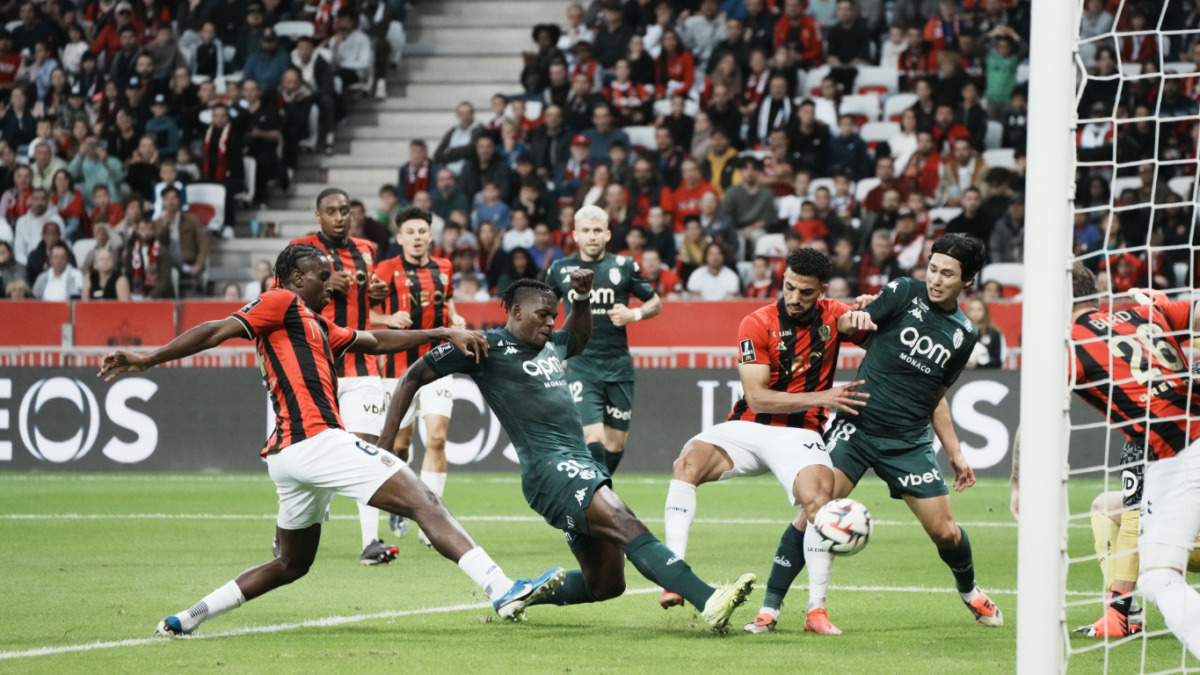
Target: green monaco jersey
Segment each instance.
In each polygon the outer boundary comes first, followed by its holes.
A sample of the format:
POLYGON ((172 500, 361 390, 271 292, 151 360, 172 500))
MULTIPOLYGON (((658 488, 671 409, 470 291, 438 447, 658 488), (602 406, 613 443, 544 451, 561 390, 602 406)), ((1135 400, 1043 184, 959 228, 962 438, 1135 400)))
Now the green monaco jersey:
POLYGON ((860 391, 871 393, 871 398, 852 420, 854 424, 870 433, 893 437, 912 434, 928 434, 931 416, 937 402, 935 397, 940 386, 952 386, 969 360, 978 338, 978 331, 960 307, 948 312, 930 301, 925 282, 905 277, 891 281, 865 310, 878 327, 868 346, 856 379, 866 380, 860 391))
POLYGON ((439 377, 455 373, 462 373, 472 378, 511 439, 524 469, 548 456, 560 456, 564 453, 576 453, 591 457, 586 447, 580 417, 567 383, 563 361, 576 353, 576 338, 570 331, 558 330, 540 350, 521 342, 505 329, 483 331, 489 345, 488 356, 476 364, 475 357, 461 352, 446 342, 429 351, 422 359, 439 377))
POLYGON ((590 296, 593 319, 592 333, 583 353, 571 358, 569 365, 573 374, 581 378, 596 382, 634 381, 633 363, 628 347, 626 327, 614 325, 606 313, 616 304, 628 305, 631 294, 644 302, 655 296, 654 288, 643 275, 637 262, 629 256, 608 254, 594 262, 584 261, 578 255, 556 261, 548 270, 546 280, 558 297, 563 300, 565 313, 570 314, 571 304, 568 295, 570 288, 570 273, 577 269, 588 269, 594 273, 593 286, 590 296))

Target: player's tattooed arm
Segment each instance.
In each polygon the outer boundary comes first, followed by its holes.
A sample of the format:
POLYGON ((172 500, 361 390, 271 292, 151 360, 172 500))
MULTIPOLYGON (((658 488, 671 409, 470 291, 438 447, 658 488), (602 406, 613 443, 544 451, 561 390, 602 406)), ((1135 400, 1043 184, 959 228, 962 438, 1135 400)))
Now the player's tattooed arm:
POLYGON ((945 397, 946 387, 942 386, 938 393, 938 402, 934 409, 932 416, 932 423, 935 433, 945 449, 955 475, 954 484, 955 490, 959 492, 974 485, 976 481, 973 471, 963 456, 957 435, 955 431, 948 403, 945 397))
POLYGON ((571 311, 564 323, 563 328, 574 335, 576 341, 575 354, 581 353, 589 340, 592 329, 592 320, 590 300, 590 294, 593 284, 593 271, 585 269, 576 269, 570 273, 569 281, 573 295, 571 301, 571 311))
POLYGON ((389 406, 386 414, 384 426, 379 438, 379 447, 388 448, 394 447, 394 440, 399 428, 400 423, 411 404, 418 390, 423 386, 435 380, 439 377, 426 363, 423 359, 419 359, 412 366, 408 368, 392 394, 389 406))
POLYGON ((238 319, 228 318, 203 323, 187 331, 162 347, 144 354, 122 351, 111 352, 105 356, 98 377, 104 377, 107 382, 126 372, 139 372, 163 363, 183 358, 218 346, 227 340, 237 337, 244 338, 248 335, 245 327, 238 319))

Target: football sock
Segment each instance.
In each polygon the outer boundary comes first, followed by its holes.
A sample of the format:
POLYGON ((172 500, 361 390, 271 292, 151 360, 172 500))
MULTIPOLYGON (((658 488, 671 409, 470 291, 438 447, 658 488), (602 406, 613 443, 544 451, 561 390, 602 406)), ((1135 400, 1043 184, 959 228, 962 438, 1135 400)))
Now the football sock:
POLYGON ((362 548, 366 548, 371 542, 378 538, 379 510, 366 504, 358 504, 362 544, 362 548))
POLYGON ((961 536, 959 544, 955 547, 950 549, 938 549, 939 556, 949 567, 954 576, 957 590, 963 597, 964 601, 970 602, 973 598, 975 586, 972 551, 967 533, 959 526, 961 536))
POLYGON ((809 522, 803 535, 803 552, 804 561, 808 568, 809 588, 809 600, 806 611, 824 608, 830 582, 833 559, 832 553, 827 550, 826 545, 818 533, 815 526, 809 522))
POLYGON ((1160 611, 1167 626, 1193 656, 1200 658, 1200 593, 1189 587, 1182 575, 1169 569, 1159 568, 1145 573, 1138 579, 1144 594, 1160 611))
POLYGON ((427 471, 421 470, 420 477, 421 482, 431 489, 440 499, 443 496, 447 475, 445 472, 439 472, 427 471))
POLYGON ((188 633, 193 630, 203 622, 221 615, 239 607, 246 601, 240 588, 235 581, 230 581, 206 596, 192 607, 175 615, 179 620, 183 630, 188 633))
POLYGON ((1132 609, 1132 604, 1133 596, 1122 594, 1119 592, 1111 592, 1109 599, 1109 605, 1123 615, 1127 616, 1132 609))
POLYGON ((1109 568, 1111 579, 1107 581, 1110 587, 1116 582, 1125 582, 1136 583, 1138 577, 1139 559, 1137 538, 1139 526, 1139 514, 1137 510, 1131 510, 1122 514, 1122 522, 1114 541, 1109 568))
POLYGON ((628 559, 642 575, 659 586, 678 594, 702 611, 708 599, 712 596, 714 589, 696 576, 686 562, 658 540, 653 534, 647 532, 640 535, 631 542, 625 552, 628 559))
POLYGON ((458 561, 459 566, 488 596, 493 601, 501 597, 513 587, 513 581, 505 575, 503 571, 481 547, 476 546, 465 554, 458 561))
POLYGON ((1104 578, 1105 590, 1111 590, 1113 581, 1112 565, 1114 561, 1111 557, 1116 544, 1120 526, 1104 513, 1092 513, 1090 517, 1094 548, 1104 578))
POLYGON ((767 583, 763 606, 763 611, 774 610, 777 614, 792 583, 805 565, 805 549, 804 544, 805 534, 789 523, 780 539, 767 583))
POLYGON ((604 461, 610 477, 615 474, 615 472, 623 456, 624 452, 609 452, 606 448, 605 452, 604 461))
POLYGON ((531 605, 547 604, 560 605, 569 605, 591 603, 596 601, 588 589, 581 570, 568 570, 563 582, 555 591, 548 595, 533 601, 531 605))
POLYGON ((672 479, 670 483, 664 511, 665 542, 668 548, 682 558, 686 557, 686 552, 690 529, 694 521, 696 508, 696 486, 686 482, 672 479))
POLYGON ((602 442, 592 442, 587 444, 587 447, 594 461, 600 466, 607 467, 607 462, 606 460, 607 450, 602 442))

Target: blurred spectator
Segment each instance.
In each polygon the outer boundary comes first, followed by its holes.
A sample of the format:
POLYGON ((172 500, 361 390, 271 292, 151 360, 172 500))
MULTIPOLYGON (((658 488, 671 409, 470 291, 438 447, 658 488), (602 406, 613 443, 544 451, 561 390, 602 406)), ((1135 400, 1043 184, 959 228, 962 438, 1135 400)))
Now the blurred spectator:
POLYGON ((153 116, 144 126, 145 132, 154 136, 158 151, 163 157, 174 158, 180 146, 182 133, 178 123, 174 117, 169 114, 169 107, 167 96, 162 93, 157 93, 152 100, 150 108, 153 116))
POLYGON ((819 27, 814 19, 804 14, 804 3, 800 0, 785 0, 782 13, 775 26, 773 47, 786 47, 790 56, 801 68, 808 69, 822 64, 824 48, 819 27))
POLYGON ((796 154, 796 168, 810 169, 815 176, 826 176, 829 172, 829 162, 828 155, 831 137, 828 127, 816 119, 814 102, 806 98, 798 107, 795 122, 790 128, 791 148, 796 154))
POLYGON ((806 201, 800 204, 797 220, 790 223, 790 228, 799 235, 802 243, 807 244, 813 241, 824 238, 829 235, 829 230, 825 223, 817 217, 816 208, 812 201, 806 201))
POLYGON ((494 180, 484 183, 481 191, 483 203, 478 205, 472 215, 472 223, 475 229, 479 229, 480 223, 485 221, 490 222, 502 231, 509 229, 511 220, 511 211, 508 205, 501 198, 500 187, 494 180))
POLYGON ((546 106, 555 105, 562 107, 566 105, 572 85, 567 64, 559 59, 550 63, 546 86, 542 94, 542 100, 546 106))
POLYGON ((967 189, 974 188, 982 194, 987 188, 986 179, 989 168, 978 153, 973 148, 969 140, 965 138, 959 138, 954 141, 952 156, 945 164, 941 182, 939 203, 952 207, 960 206, 962 197, 967 189))
POLYGON ((165 240, 165 233, 157 233, 154 224, 148 217, 143 215, 137 220, 136 229, 130 238, 126 247, 124 268, 129 272, 131 297, 135 300, 150 298, 169 298, 175 296, 171 278, 171 257, 168 244, 165 240))
POLYGON ((792 193, 776 199, 776 211, 777 219, 783 221, 790 226, 800 218, 800 211, 803 203, 811 201, 809 194, 811 179, 810 173, 805 170, 796 172, 792 182, 792 193))
MULTIPOLYGON (((135 121, 134 113, 128 108, 118 108, 115 113, 115 125, 108 131, 107 146, 108 154, 120 161, 123 167, 127 171, 133 155, 141 140, 135 121)), ((151 139, 151 145, 154 146, 154 139, 151 139)))
POLYGON ((612 232, 612 246, 619 248, 623 245, 625 235, 632 222, 633 210, 629 208, 626 192, 622 186, 610 182, 606 187, 601 201, 596 204, 602 207, 610 219, 610 228, 612 232))
POLYGON ((910 156, 908 164, 902 176, 913 184, 927 199, 932 200, 938 196, 943 172, 941 165, 941 159, 936 149, 933 132, 923 130, 917 133, 918 143, 917 150, 910 156))
POLYGON ((655 69, 656 77, 656 93, 659 98, 667 98, 677 93, 687 95, 691 90, 695 82, 695 65, 692 54, 688 52, 678 34, 672 29, 668 29, 663 32, 662 51, 656 59, 655 69))
POLYGON ((752 46, 773 50, 775 46, 775 36, 776 18, 767 4, 766 0, 745 0, 745 15, 743 19, 749 42, 752 46))
POLYGON ((843 115, 839 118, 838 125, 839 133, 830 140, 829 160, 831 164, 830 171, 834 173, 846 172, 856 181, 866 176, 870 166, 870 157, 866 143, 858 133, 855 119, 850 115, 843 115))
POLYGON ((48 42, 56 39, 56 31, 51 21, 43 17, 40 5, 29 0, 23 0, 19 5, 18 12, 21 23, 12 29, 12 38, 18 51, 32 50, 38 42, 48 42))
POLYGON ((460 274, 454 276, 458 277, 454 281, 456 288, 455 298, 460 302, 487 302, 491 299, 488 294, 482 287, 482 283, 480 277, 472 271, 460 274))
POLYGON ((964 210, 947 224, 946 233, 958 233, 970 235, 984 241, 989 241, 992 229, 995 223, 994 219, 989 220, 981 209, 983 201, 981 191, 973 186, 963 192, 959 204, 964 210))
POLYGON ((687 18, 683 23, 681 36, 694 57, 696 68, 703 72, 709 72, 709 61, 717 45, 727 37, 725 18, 721 12, 718 0, 701 0, 699 12, 687 18))
POLYGON ((47 42, 38 42, 34 47, 32 60, 27 60, 18 71, 16 80, 18 84, 24 83, 30 85, 36 93, 36 100, 40 102, 44 101, 50 89, 52 72, 59 68, 58 60, 53 57, 51 48, 47 42))
POLYGON ((845 277, 835 277, 830 279, 825 293, 825 297, 834 300, 850 303, 854 300, 849 283, 845 277))
POLYGON ((698 215, 694 214, 683 218, 683 235, 677 260, 677 265, 680 277, 685 281, 694 270, 705 264, 705 250, 711 241, 704 232, 698 215))
POLYGON ((976 151, 981 152, 985 151, 985 144, 988 122, 988 114, 979 102, 979 92, 977 86, 971 81, 962 86, 961 102, 956 113, 958 124, 967 130, 972 145, 976 151))
POLYGON ((531 156, 539 176, 546 178, 551 176, 556 168, 567 159, 571 136, 564 123, 563 109, 552 104, 546 108, 543 115, 543 123, 531 132, 529 142, 531 156))
POLYGON ((256 160, 254 199, 264 206, 268 201, 268 181, 275 180, 285 192, 289 186, 289 179, 286 171, 279 161, 280 155, 279 149, 284 140, 282 120, 275 105, 264 105, 259 83, 252 79, 245 79, 242 83, 242 92, 245 104, 244 136, 246 140, 245 153, 256 160))
POLYGON ((725 265, 725 253, 723 248, 717 241, 707 244, 704 253, 704 265, 694 270, 688 278, 687 289, 696 300, 713 301, 735 299, 740 295, 740 281, 737 274, 725 265))
POLYGON ((1007 214, 996 222, 990 237, 988 249, 990 262, 994 263, 1005 262, 1023 262, 1023 254, 1025 214, 1024 194, 1016 194, 1008 206, 1007 214))
POLYGON ((641 266, 643 274, 647 280, 664 300, 670 301, 679 300, 684 290, 683 284, 679 277, 669 267, 665 266, 658 251, 653 248, 648 248, 643 254, 641 266))
MULTIPOLYGON (((107 248, 99 248, 96 252, 92 265, 83 276, 81 296, 83 300, 108 300, 129 301, 131 298, 129 282, 118 266, 113 251, 107 248)), ((235 296, 235 301, 241 298, 235 296)))
POLYGON ((755 112, 749 123, 748 143, 756 147, 765 145, 771 132, 780 129, 790 130, 795 123, 793 105, 788 93, 788 85, 786 77, 776 74, 770 77, 766 96, 761 99, 755 112))
POLYGON ((626 55, 630 41, 634 34, 633 29, 624 24, 621 10, 618 4, 604 9, 604 23, 595 34, 595 48, 597 59, 606 70, 611 70, 618 59, 626 55))
POLYGON ((427 145, 423 140, 415 139, 409 143, 409 161, 400 167, 398 185, 405 202, 410 203, 417 192, 430 189, 430 180, 439 174, 438 165, 429 160, 427 145))
POLYGON ((255 299, 264 292, 269 289, 273 278, 273 268, 271 262, 265 259, 259 259, 254 266, 254 280, 246 283, 242 299, 248 301, 255 299))
MULTIPOLYGON (((444 134, 434 155, 435 160, 441 165, 446 167, 457 176, 462 174, 466 161, 475 151, 478 139, 482 133, 482 127, 475 122, 475 112, 473 106, 467 102, 461 102, 456 109, 458 124, 444 134)), ((473 193, 463 187, 469 197, 473 197, 473 193)))
POLYGON ((136 149, 130 157, 126 170, 126 182, 132 191, 142 195, 153 194, 154 186, 157 181, 158 175, 159 154, 153 136, 141 136, 136 149))
POLYGON ((764 255, 755 257, 753 261, 753 279, 745 290, 744 297, 760 299, 775 299, 779 294, 781 289, 774 277, 770 258, 764 255))
MULTIPOLYGON (((120 186, 124 179, 124 171, 118 158, 109 156, 107 149, 100 141, 92 139, 85 141, 80 151, 71 162, 68 168, 84 195, 93 195, 93 201, 96 188, 103 186, 109 195, 120 194, 120 186)), ((4 203, 0 199, 0 207, 4 203)))
POLYGON ((585 206, 603 203, 606 189, 612 182, 609 167, 603 164, 598 164, 594 168, 576 191, 575 196, 571 203, 572 208, 577 210, 585 206))
POLYGON ((221 300, 228 302, 238 302, 241 298, 241 288, 235 283, 227 283, 224 288, 222 293, 221 300))
POLYGON ((705 182, 712 186, 718 198, 722 198, 725 190, 735 182, 735 176, 738 166, 734 159, 737 155, 737 151, 732 147, 728 133, 721 129, 713 129, 712 140, 708 153, 700 161, 700 173, 705 182))
MULTIPOLYGON (((104 60, 108 73, 108 80, 120 83, 127 82, 135 73, 136 60, 141 53, 136 29, 131 25, 127 24, 110 34, 117 40, 106 45, 106 53, 100 53, 104 60)), ((109 23, 100 33, 101 37, 97 41, 104 39, 105 31, 113 26, 109 23)), ((99 53, 96 43, 93 43, 92 51, 99 53)))
POLYGON ((15 149, 26 145, 34 138, 36 129, 36 122, 28 104, 25 88, 17 86, 12 89, 3 117, 0 117, 0 134, 5 142, 15 149))
POLYGON ((112 230, 108 224, 100 224, 93 228, 95 245, 87 254, 78 266, 83 273, 92 269, 97 251, 106 249, 112 252, 115 260, 120 260, 124 242, 119 236, 112 234, 112 230))
POLYGON ((561 62, 566 58, 573 58, 573 54, 565 56, 556 45, 562 30, 552 24, 539 24, 533 27, 532 37, 537 47, 537 52, 523 52, 524 66, 520 76, 520 81, 523 85, 527 94, 535 94, 546 87, 550 76, 550 71, 553 63, 557 61, 561 62))
POLYGON ((828 233, 824 238, 828 241, 833 241, 850 233, 849 227, 841 219, 833 208, 832 194, 827 187, 822 186, 814 190, 812 202, 814 209, 815 217, 823 222, 826 227, 828 233))
POLYGON ((31 256, 40 246, 44 253, 48 248, 45 238, 48 235, 46 225, 53 224, 51 243, 61 237, 64 225, 55 208, 50 203, 48 192, 42 188, 30 191, 28 199, 29 205, 28 211, 15 221, 13 247, 16 260, 30 269, 31 281, 41 272, 40 266, 34 271, 35 264, 31 260, 31 256))
POLYGON ((64 168, 62 161, 55 156, 53 146, 49 142, 38 140, 32 146, 33 161, 30 166, 32 173, 32 186, 35 190, 39 188, 48 190, 52 188, 55 174, 64 168))
POLYGON ((169 245, 170 263, 179 273, 180 278, 179 285, 181 291, 194 289, 202 295, 208 256, 210 248, 209 239, 204 227, 194 215, 181 210, 182 204, 180 191, 172 185, 163 189, 162 193, 163 211, 157 220, 153 221, 155 230, 162 233, 169 245))
POLYGON ((836 4, 836 23, 826 30, 826 40, 828 44, 828 62, 832 67, 868 65, 871 58, 871 46, 873 39, 864 20, 859 16, 857 6, 853 0, 839 0, 836 4))
POLYGON ((701 225, 706 235, 714 241, 722 242, 731 250, 737 250, 737 233, 733 222, 728 214, 721 209, 721 204, 715 192, 706 192, 701 196, 699 201, 700 205, 699 214, 701 225))
POLYGON ((498 292, 502 292, 514 282, 521 279, 536 279, 539 275, 539 271, 530 253, 524 247, 516 247, 508 254, 505 268, 498 277, 497 283, 493 286, 498 292))
POLYGON ((201 177, 203 181, 226 184, 225 225, 232 225, 235 221, 235 208, 234 197, 244 186, 243 140, 230 119, 228 107, 222 103, 217 103, 211 109, 211 121, 203 136, 203 148, 201 158, 201 177))
MULTIPOLYGON (((342 78, 344 87, 364 80, 358 76, 358 69, 368 69, 370 65, 370 43, 360 31, 353 30, 354 17, 350 15, 343 18, 339 16, 339 36, 330 42, 334 53, 333 66, 337 74, 342 78), (342 26, 345 21, 351 28, 343 34, 342 26), (365 64, 360 63, 364 57, 358 51, 365 49, 365 64), (351 32, 355 37, 350 40, 351 32)), ((242 71, 242 82, 255 81, 262 89, 274 90, 281 81, 290 61, 287 51, 280 46, 278 37, 272 27, 263 29, 261 47, 249 56, 242 71)))
POLYGON ((350 229, 362 232, 354 235, 368 240, 375 244, 378 252, 385 251, 394 239, 386 226, 373 218, 368 217, 366 206, 360 200, 351 200, 350 205, 350 229))
POLYGON ((630 68, 628 60, 619 58, 614 67, 614 80, 601 90, 604 99, 611 105, 619 126, 644 125, 651 119, 654 96, 651 89, 630 79, 630 68))
POLYGON ((500 133, 501 141, 497 149, 500 156, 508 165, 512 171, 517 171, 519 158, 528 154, 529 148, 521 139, 521 125, 516 119, 505 119, 501 124, 500 133))
MULTIPOLYGON (((334 54, 332 64, 343 85, 343 96, 351 85, 359 83, 369 84, 370 74, 373 62, 373 57, 370 39, 357 27, 357 21, 352 11, 344 9, 339 12, 337 23, 337 33, 328 43, 334 54)), ((264 33, 264 49, 266 49, 266 33, 264 33)))
POLYGON ((191 70, 192 74, 206 77, 213 80, 223 78, 225 65, 223 44, 217 36, 215 24, 209 21, 204 23, 199 33, 200 42, 195 48, 191 70))
POLYGON ((1026 93, 1022 88, 1014 89, 1010 99, 1010 106, 1002 115, 1001 120, 1003 124, 1002 147, 1025 150, 1026 145, 1027 123, 1028 111, 1026 93))
POLYGON ((628 53, 625 57, 630 66, 630 76, 632 81, 648 87, 652 92, 656 81, 656 71, 654 57, 646 50, 644 39, 641 35, 634 35, 630 40, 628 53))
POLYGON ((686 158, 680 163, 680 167, 682 179, 677 188, 671 191, 670 200, 664 209, 673 212, 677 231, 682 231, 683 221, 687 216, 699 214, 701 197, 707 193, 715 193, 714 188, 702 178, 697 162, 690 158, 686 158))
POLYGON ((892 254, 900 268, 905 272, 909 272, 919 265, 925 244, 925 235, 918 229, 916 214, 910 209, 905 207, 900 209, 892 237, 892 254))
POLYGON ((627 148, 630 144, 628 136, 622 129, 614 127, 614 120, 612 110, 606 103, 601 102, 593 107, 591 118, 592 125, 581 133, 589 140, 590 157, 595 162, 603 162, 608 160, 611 145, 616 142, 623 143, 627 148))
POLYGON ((375 98, 382 100, 387 98, 386 85, 387 73, 391 63, 392 49, 391 43, 388 39, 388 32, 395 17, 386 3, 379 0, 364 0, 361 7, 360 23, 370 41, 370 49, 373 58, 372 73, 375 79, 373 87, 375 98))
POLYGON ((543 276, 550 265, 554 262, 564 257, 562 249, 554 244, 551 239, 551 226, 545 222, 537 222, 533 228, 533 245, 527 248, 532 256, 536 267, 539 271, 539 276, 543 276))
POLYGON ((437 173, 437 184, 430 192, 432 199, 432 212, 436 215, 448 220, 452 212, 458 210, 469 211, 471 207, 471 200, 457 185, 454 174, 447 168, 442 168, 437 173))
POLYGON ((584 23, 584 14, 583 7, 578 4, 573 4, 567 8, 566 16, 567 21, 561 28, 556 44, 558 50, 567 55, 568 60, 572 59, 574 46, 580 41, 594 42, 595 32, 584 23))
POLYGON ((590 142, 584 134, 578 134, 573 137, 569 150, 569 154, 555 170, 554 183, 558 192, 558 202, 560 206, 571 204, 575 196, 580 190, 591 175, 593 166, 590 156, 590 142))
POLYGON ((712 55, 709 57, 706 72, 712 73, 718 63, 728 56, 732 56, 740 73, 746 73, 750 72, 751 46, 746 39, 746 30, 740 18, 728 15, 724 20, 724 38, 715 45, 712 55))
MULTIPOLYGON (((699 150, 699 145, 694 145, 697 124, 708 121, 707 113, 700 111, 694 117, 686 113, 687 98, 685 94, 674 94, 669 100, 671 108, 670 114, 660 117, 655 124, 660 127, 665 127, 678 145, 691 148, 694 155, 702 156, 707 153, 707 145, 702 153, 699 150)), ((704 132, 710 133, 712 128, 710 123, 704 132)))
POLYGON ((144 49, 151 59, 152 70, 150 74, 155 91, 160 91, 164 89, 167 81, 173 74, 176 68, 186 66, 186 61, 180 50, 173 31, 169 23, 160 23, 154 30, 154 37, 144 49))
POLYGON ((33 296, 40 300, 61 302, 81 298, 83 290, 83 279, 79 270, 69 262, 70 250, 66 242, 58 241, 49 249, 49 265, 37 278, 33 286, 33 296))
POLYGON ((511 200, 515 192, 512 179, 512 172, 496 152, 494 139, 487 135, 481 135, 475 142, 475 156, 468 159, 458 181, 468 197, 474 199, 481 189, 484 183, 491 182, 497 186, 500 200, 506 202, 511 200))
POLYGON ((0 289, 7 289, 8 285, 16 280, 24 281, 26 277, 26 268, 15 259, 13 248, 11 242, 0 239, 0 289))
POLYGON ((850 278, 857 294, 877 294, 893 279, 904 275, 892 252, 893 248, 890 233, 884 230, 878 230, 872 234, 868 253, 861 257, 850 278))
POLYGON ((749 156, 740 161, 741 183, 731 187, 726 191, 722 204, 722 210, 726 212, 742 239, 749 241, 756 239, 761 232, 774 230, 777 220, 774 203, 774 194, 760 182, 761 162, 753 156, 749 156))
POLYGON ((319 111, 319 129, 318 133, 324 147, 325 154, 332 154, 334 139, 334 125, 339 118, 337 110, 339 101, 344 106, 343 98, 336 95, 333 80, 332 66, 321 56, 315 53, 316 41, 309 37, 301 37, 291 55, 291 64, 299 70, 305 86, 316 94, 319 111))
POLYGON ((64 169, 59 169, 54 175, 50 192, 51 202, 57 210, 60 217, 64 224, 63 237, 70 243, 91 235, 92 229, 87 210, 81 193, 75 186, 74 180, 69 172, 64 169))

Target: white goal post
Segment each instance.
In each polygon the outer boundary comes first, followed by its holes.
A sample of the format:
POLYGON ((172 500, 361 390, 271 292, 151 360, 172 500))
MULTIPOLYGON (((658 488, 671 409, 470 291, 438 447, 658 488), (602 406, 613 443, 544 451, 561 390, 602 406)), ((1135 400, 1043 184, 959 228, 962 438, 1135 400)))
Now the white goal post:
POLYGON ((1064 593, 1066 580, 1065 543, 1067 532, 1066 461, 1069 436, 1069 391, 1066 379, 1071 293, 1070 279, 1075 150, 1074 145, 1076 72, 1074 59, 1080 22, 1080 0, 1042 0, 1032 3, 1028 130, 1027 213, 1024 253, 1025 270, 1020 405, 1022 455, 1019 470, 1021 509, 1018 544, 1017 670, 1023 675, 1063 672, 1064 664, 1064 593))

